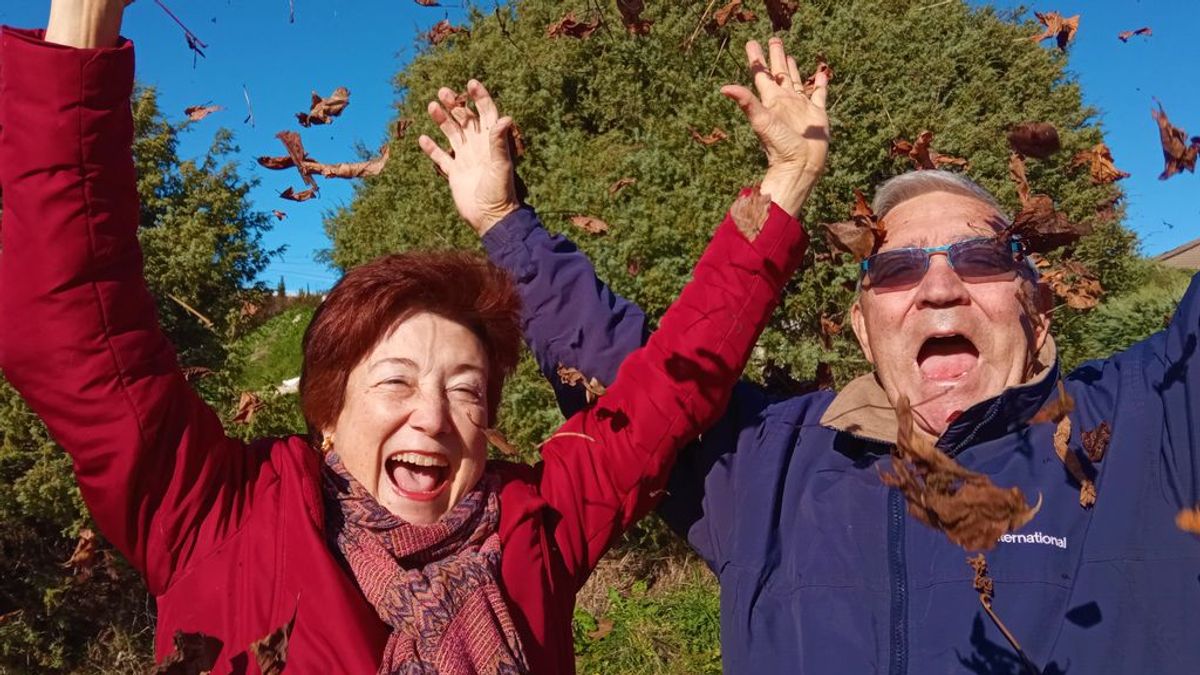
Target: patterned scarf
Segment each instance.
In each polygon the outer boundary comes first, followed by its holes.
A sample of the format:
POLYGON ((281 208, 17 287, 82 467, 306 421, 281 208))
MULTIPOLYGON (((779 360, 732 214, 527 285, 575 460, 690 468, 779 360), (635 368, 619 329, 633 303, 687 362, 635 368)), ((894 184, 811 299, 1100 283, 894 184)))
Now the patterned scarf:
POLYGON ((404 522, 385 509, 350 475, 335 452, 327 453, 323 484, 329 523, 326 534, 379 616, 391 629, 379 674, 430 675, 519 674, 528 672, 520 641, 497 583, 500 562, 499 503, 496 477, 487 473, 471 492, 434 524, 422 526, 404 522))

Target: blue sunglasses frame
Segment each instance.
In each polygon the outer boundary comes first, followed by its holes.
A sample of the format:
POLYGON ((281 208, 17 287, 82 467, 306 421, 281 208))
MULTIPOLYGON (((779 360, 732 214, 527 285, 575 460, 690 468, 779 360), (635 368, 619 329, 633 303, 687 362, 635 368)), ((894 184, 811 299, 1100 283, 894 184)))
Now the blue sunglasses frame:
MULTIPOLYGON (((928 272, 929 264, 933 255, 939 253, 945 253, 950 267, 954 269, 954 255, 956 251, 961 251, 965 245, 973 245, 987 241, 996 241, 996 237, 979 237, 934 247, 908 247, 875 254, 861 261, 859 268, 859 285, 864 279, 868 279, 872 261, 880 256, 900 252, 909 252, 918 251, 923 253, 924 267, 921 271, 921 279, 928 272)), ((1013 262, 1017 263, 1024 259, 1024 246, 1018 237, 1009 236, 1008 240, 1010 251, 1013 256, 1013 262)))

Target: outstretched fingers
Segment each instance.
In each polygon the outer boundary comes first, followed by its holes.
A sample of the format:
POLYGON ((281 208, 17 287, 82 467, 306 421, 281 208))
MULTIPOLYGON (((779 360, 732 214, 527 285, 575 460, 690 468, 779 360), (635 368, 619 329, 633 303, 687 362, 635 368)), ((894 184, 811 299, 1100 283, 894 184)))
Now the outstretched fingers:
POLYGON ((788 58, 781 39, 777 37, 773 37, 768 40, 769 63, 770 71, 773 82, 790 90, 795 80, 789 70, 788 58))
POLYGON ((464 139, 464 133, 458 121, 437 101, 431 101, 427 107, 427 111, 430 117, 438 126, 449 142, 452 148, 457 147, 464 139))
POLYGON ((810 97, 811 102, 816 106, 824 110, 826 106, 829 79, 828 70, 820 67, 814 76, 814 89, 810 97))
POLYGON ((434 141, 426 135, 421 135, 418 139, 418 144, 421 149, 430 159, 444 174, 449 175, 453 168, 453 158, 434 141))
POLYGON ((499 116, 498 110, 496 105, 488 90, 478 81, 473 79, 468 82, 468 92, 475 103, 475 106, 479 114, 480 121, 485 128, 489 128, 497 123, 499 116))
POLYGON ((764 124, 768 114, 762 102, 747 88, 739 85, 727 85, 720 88, 720 93, 736 103, 746 116, 753 130, 759 131, 764 124))
POLYGON ((491 128, 489 132, 490 149, 490 153, 492 161, 511 166, 512 160, 510 153, 509 142, 509 131, 512 125, 512 119, 506 116, 498 120, 491 128))
POLYGON ((747 63, 752 76, 754 85, 760 96, 767 96, 773 89, 775 82, 769 69, 761 46, 757 41, 751 40, 746 43, 745 48, 747 63))

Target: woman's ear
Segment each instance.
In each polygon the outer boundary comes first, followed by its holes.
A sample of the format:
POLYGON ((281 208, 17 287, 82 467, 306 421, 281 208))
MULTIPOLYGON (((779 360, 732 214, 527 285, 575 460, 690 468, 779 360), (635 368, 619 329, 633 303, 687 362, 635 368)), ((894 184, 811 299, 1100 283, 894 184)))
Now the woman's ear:
POLYGON ((874 366, 874 361, 870 345, 869 335, 865 325, 865 319, 861 303, 861 296, 856 298, 850 309, 851 319, 851 324, 856 337, 867 361, 874 366))

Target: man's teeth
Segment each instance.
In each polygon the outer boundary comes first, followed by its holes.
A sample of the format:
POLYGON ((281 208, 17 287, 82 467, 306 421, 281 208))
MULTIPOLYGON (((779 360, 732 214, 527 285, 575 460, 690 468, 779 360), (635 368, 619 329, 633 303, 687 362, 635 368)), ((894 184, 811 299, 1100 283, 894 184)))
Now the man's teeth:
POLYGON ((431 455, 414 452, 402 452, 389 458, 389 460, 402 462, 419 466, 436 466, 441 467, 448 466, 448 461, 439 455, 431 455))

